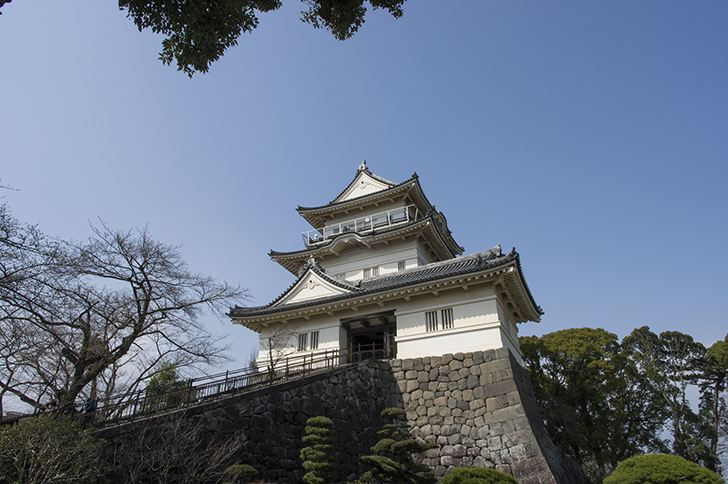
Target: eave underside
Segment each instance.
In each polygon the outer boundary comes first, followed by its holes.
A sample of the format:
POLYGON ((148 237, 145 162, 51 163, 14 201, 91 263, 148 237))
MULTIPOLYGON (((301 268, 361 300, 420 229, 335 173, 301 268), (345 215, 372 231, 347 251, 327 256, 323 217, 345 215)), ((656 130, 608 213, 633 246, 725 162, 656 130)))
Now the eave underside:
POLYGON ((238 308, 239 314, 234 310, 230 313, 234 323, 243 325, 259 333, 272 324, 293 322, 300 319, 307 320, 316 315, 325 314, 333 317, 337 312, 348 311, 359 311, 368 306, 381 308, 386 303, 398 300, 408 300, 425 295, 439 296, 443 291, 458 290, 467 291, 473 286, 479 284, 490 284, 494 286, 505 309, 515 322, 539 321, 542 311, 536 304, 522 276, 522 271, 516 254, 503 265, 485 270, 411 284, 398 287, 390 287, 380 291, 374 290, 364 291, 297 305, 285 306, 273 309, 265 307, 255 308, 238 308), (239 312, 252 311, 249 317, 239 312))
POLYGON ((380 244, 387 245, 396 240, 401 240, 405 241, 413 237, 419 237, 431 260, 438 261, 450 259, 463 252, 453 252, 452 247, 431 219, 423 219, 404 226, 378 233, 376 232, 364 235, 353 233, 341 234, 327 242, 322 242, 320 246, 291 252, 281 252, 271 251, 269 255, 273 261, 278 263, 294 275, 298 275, 299 270, 309 258, 313 257, 319 261, 324 261, 329 257, 337 257, 344 251, 360 247, 371 248, 380 244))

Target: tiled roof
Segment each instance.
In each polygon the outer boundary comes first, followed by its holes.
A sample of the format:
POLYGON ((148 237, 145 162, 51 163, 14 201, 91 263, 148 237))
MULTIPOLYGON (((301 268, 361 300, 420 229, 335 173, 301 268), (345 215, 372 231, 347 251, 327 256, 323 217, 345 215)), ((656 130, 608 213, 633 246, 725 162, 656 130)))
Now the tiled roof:
POLYGON ((252 317, 309 307, 399 288, 477 272, 500 267, 515 262, 528 297, 536 310, 541 313, 541 309, 537 306, 523 277, 518 254, 515 249, 506 255, 502 253, 500 247, 466 256, 433 263, 399 272, 379 276, 361 280, 355 285, 330 276, 317 264, 312 267, 309 263, 309 270, 313 271, 332 282, 338 281, 337 285, 350 289, 349 293, 332 296, 279 306, 274 306, 292 287, 306 275, 308 271, 303 273, 291 287, 283 294, 267 305, 255 307, 232 307, 229 316, 234 317, 252 317))
POLYGON ((429 213, 423 218, 404 224, 386 228, 382 230, 372 230, 362 234, 352 231, 346 232, 342 232, 313 246, 293 251, 283 252, 272 250, 267 254, 271 257, 297 255, 315 251, 332 245, 338 238, 353 235, 357 235, 362 238, 377 236, 389 233, 394 233, 406 228, 422 223, 428 219, 439 235, 445 240, 444 236, 435 222, 433 213, 429 213))
POLYGON ((263 308, 272 307, 287 295, 307 274, 308 269, 312 269, 317 274, 330 283, 338 287, 351 291, 355 291, 358 287, 341 278, 328 273, 322 268, 318 262, 311 258, 305 265, 301 274, 284 292, 266 306, 260 306, 263 308))

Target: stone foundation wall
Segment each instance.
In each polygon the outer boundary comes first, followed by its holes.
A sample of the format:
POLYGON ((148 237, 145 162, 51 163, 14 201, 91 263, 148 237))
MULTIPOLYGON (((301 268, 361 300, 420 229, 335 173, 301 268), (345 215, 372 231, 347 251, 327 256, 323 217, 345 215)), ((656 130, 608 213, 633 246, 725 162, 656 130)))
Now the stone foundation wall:
MULTIPOLYGON (((441 445, 424 453, 420 460, 433 469, 437 477, 447 475, 453 467, 493 467, 513 475, 522 484, 580 484, 586 482, 575 463, 554 446, 543 424, 528 376, 507 349, 400 360, 368 361, 250 392, 187 410, 188 418, 203 421, 210 435, 237 435, 247 441, 238 461, 256 467, 266 481, 300 483, 303 472, 298 458, 306 419, 321 414, 332 419, 342 480, 352 480, 365 471, 358 465, 358 456, 370 453, 370 447, 379 439, 376 433, 383 423, 379 413, 385 408, 393 406, 404 408, 414 437, 441 445)), ((112 441, 125 438, 123 428, 104 430, 104 437, 112 441)))
MULTIPOLYGON (((306 419, 321 415, 332 418, 340 471, 339 480, 355 479, 365 471, 358 463, 358 456, 371 453, 370 448, 379 439, 376 433, 384 423, 379 412, 390 405, 390 373, 388 363, 380 361, 368 361, 272 386, 207 404, 186 409, 185 419, 203 422, 211 436, 236 436, 245 442, 237 463, 249 464, 258 469, 266 482, 299 483, 304 472, 299 457, 306 419)), ((113 444, 130 436, 129 432, 134 425, 159 425, 163 430, 169 417, 161 416, 151 422, 147 421, 104 430, 100 435, 113 444)))
POLYGON ((430 357, 391 361, 393 380, 392 396, 394 401, 400 400, 412 429, 413 435, 426 441, 440 444, 439 448, 429 450, 420 461, 433 469, 437 477, 445 476, 454 467, 492 467, 511 474, 522 484, 558 483, 567 484, 585 482, 578 467, 553 444, 542 421, 527 373, 515 360, 506 348, 481 352, 449 354, 438 357, 430 357))

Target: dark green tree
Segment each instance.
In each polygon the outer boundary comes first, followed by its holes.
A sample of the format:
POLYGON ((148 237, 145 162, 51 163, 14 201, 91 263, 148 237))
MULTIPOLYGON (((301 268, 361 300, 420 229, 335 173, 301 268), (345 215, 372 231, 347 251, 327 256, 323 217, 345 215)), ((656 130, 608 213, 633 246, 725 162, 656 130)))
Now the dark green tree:
MULTIPOLYGON (((211 64, 219 59, 228 48, 236 45, 241 34, 251 32, 258 26, 260 13, 271 12, 281 7, 282 0, 119 0, 119 9, 124 11, 140 31, 147 29, 164 36, 159 60, 168 65, 175 61, 178 69, 191 77, 196 72, 207 72, 211 64)), ((308 9, 301 13, 301 19, 314 27, 329 30, 339 41, 352 37, 364 23, 368 4, 374 9, 386 9, 396 18, 402 17, 404 0, 302 0, 308 9)), ((0 0, 1 8, 12 0, 0 0)))
POLYGON ((510 475, 491 468, 468 468, 456 467, 449 475, 442 479, 441 484, 518 484, 516 480, 510 475))
POLYGON ((390 484, 404 484, 408 483, 427 484, 435 484, 436 480, 431 469, 426 466, 415 463, 410 455, 420 453, 439 445, 420 442, 411 437, 407 423, 405 419, 406 414, 403 409, 393 407, 383 410, 381 414, 385 421, 383 428, 377 432, 381 438, 370 450, 376 454, 360 457, 360 463, 372 468, 361 476, 361 480, 365 482, 386 482, 390 484))
POLYGON ((673 453, 685 458, 688 454, 688 442, 696 433, 695 425, 700 421, 691 409, 687 394, 688 386, 699 382, 706 352, 702 344, 695 342, 690 335, 674 331, 668 331, 657 335, 646 326, 634 330, 622 343, 640 370, 652 384, 669 412, 673 442, 673 453))
POLYGON ((11 484, 95 484, 103 481, 106 467, 101 457, 103 441, 93 437, 74 420, 53 416, 26 419, 16 425, 0 427, 0 482, 11 484))
POLYGON ((563 330, 538 337, 524 337, 519 340, 524 356, 524 366, 529 372, 542 415, 550 434, 556 445, 576 460, 590 479, 598 482, 621 460, 643 450, 662 449, 662 444, 657 436, 665 417, 663 406, 655 405, 655 391, 620 346, 617 335, 601 329, 580 328, 563 330))
POLYGON ((619 463, 613 473, 604 480, 604 484, 721 484, 725 482, 719 475, 679 456, 662 454, 652 454, 632 457, 619 463))
POLYGON ((704 441, 701 447, 705 454, 701 460, 706 468, 715 471, 720 461, 718 457, 718 446, 720 435, 721 422, 728 420, 728 411, 724 394, 728 380, 728 334, 725 339, 717 342, 708 348, 700 370, 700 388, 701 394, 700 409, 701 429, 704 436, 704 441))
POLYGON ((305 434, 302 440, 306 447, 302 448, 300 452, 300 458, 306 471, 303 477, 304 481, 309 484, 326 484, 334 482, 336 469, 337 468, 334 444, 331 431, 332 423, 331 419, 321 416, 309 418, 306 422, 305 434))
POLYGON ((163 363, 158 371, 150 379, 146 391, 146 395, 149 405, 149 409, 159 409, 171 407, 175 407, 181 404, 184 399, 183 391, 188 387, 184 381, 180 381, 176 365, 169 363, 163 363))

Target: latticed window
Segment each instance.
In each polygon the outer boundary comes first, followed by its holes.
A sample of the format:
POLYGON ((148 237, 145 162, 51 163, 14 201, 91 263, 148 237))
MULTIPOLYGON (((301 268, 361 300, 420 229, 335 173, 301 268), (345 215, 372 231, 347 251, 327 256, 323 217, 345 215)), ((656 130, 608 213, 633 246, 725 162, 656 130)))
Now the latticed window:
POLYGON ((426 321, 426 331, 436 331, 438 328, 438 318, 437 311, 430 311, 425 313, 426 321))
POLYGON ((298 335, 298 351, 305 351, 307 347, 308 334, 306 333, 302 333, 298 335))
POLYGON ((454 327, 453 322, 453 308, 448 308, 441 311, 442 319, 442 329, 451 329, 454 327))
POLYGON ((399 261, 398 264, 398 271, 404 271, 406 268, 406 261, 399 261))
POLYGON ((314 350, 318 348, 319 340, 319 333, 320 332, 316 331, 310 333, 311 338, 310 339, 310 350, 314 350))
POLYGON ((363 269, 363 278, 367 278, 374 277, 379 275, 379 266, 375 267, 367 268, 363 269))

